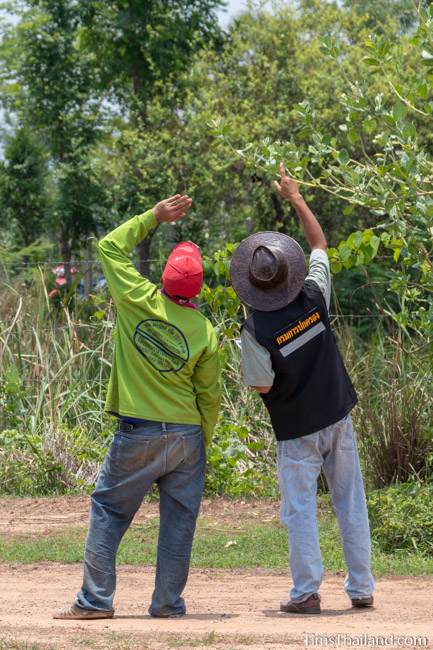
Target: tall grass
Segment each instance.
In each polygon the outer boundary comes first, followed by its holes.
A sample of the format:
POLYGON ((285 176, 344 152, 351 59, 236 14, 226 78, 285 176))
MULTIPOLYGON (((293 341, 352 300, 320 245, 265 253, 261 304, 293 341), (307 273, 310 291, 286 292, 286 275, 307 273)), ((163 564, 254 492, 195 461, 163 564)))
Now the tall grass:
MULTIPOLYGON (((3 493, 47 493, 85 487, 93 482, 113 429, 113 419, 103 413, 104 395, 111 365, 114 324, 114 314, 110 306, 93 297, 76 304, 73 315, 64 309, 52 309, 42 278, 30 286, 19 290, 5 285, 0 293, 0 483, 3 493)), ((359 395, 359 404, 353 413, 368 482, 377 487, 412 478, 430 478, 433 464, 432 411, 429 389, 432 373, 427 351, 419 341, 408 349, 402 340, 390 338, 379 328, 367 343, 358 338, 354 330, 341 326, 337 330, 340 346, 359 395)), ((243 386, 241 381, 239 351, 233 340, 237 334, 236 309, 229 303, 232 298, 229 294, 227 300, 223 297, 212 315, 220 336, 224 372, 222 412, 214 442, 209 453, 208 490, 217 493, 246 494, 274 494, 276 490, 274 469, 275 443, 268 416, 259 397, 243 386)))
POLYGON ((373 486, 382 487, 398 482, 404 482, 412 479, 431 480, 433 467, 433 426, 431 389, 432 383, 432 361, 428 343, 418 339, 410 341, 399 336, 385 336, 381 329, 377 329, 366 346, 358 347, 353 333, 344 328, 340 332, 341 344, 353 379, 358 390, 359 404, 353 415, 358 433, 367 476, 373 486))

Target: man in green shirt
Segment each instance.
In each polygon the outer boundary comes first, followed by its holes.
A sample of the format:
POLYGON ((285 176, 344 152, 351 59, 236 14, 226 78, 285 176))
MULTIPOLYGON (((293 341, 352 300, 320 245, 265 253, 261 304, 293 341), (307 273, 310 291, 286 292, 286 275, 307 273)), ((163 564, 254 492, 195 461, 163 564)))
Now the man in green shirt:
POLYGON ((119 417, 119 426, 104 462, 92 497, 88 536, 86 541, 83 585, 73 605, 57 613, 54 618, 69 619, 110 618, 114 615, 113 602, 115 590, 115 559, 119 543, 153 483, 158 485, 160 496, 160 524, 155 588, 149 613, 157 617, 181 616, 186 612, 181 594, 187 581, 192 542, 204 484, 205 448, 209 443, 218 414, 220 395, 220 372, 217 339, 211 323, 202 315, 191 300, 201 289, 203 274, 200 252, 195 244, 184 242, 175 247, 168 259, 162 277, 162 290, 140 274, 129 259, 129 255, 159 222, 174 222, 184 217, 192 202, 187 195, 176 195, 155 205, 153 209, 131 219, 100 240, 99 249, 104 273, 117 310, 115 349, 105 410, 119 417))

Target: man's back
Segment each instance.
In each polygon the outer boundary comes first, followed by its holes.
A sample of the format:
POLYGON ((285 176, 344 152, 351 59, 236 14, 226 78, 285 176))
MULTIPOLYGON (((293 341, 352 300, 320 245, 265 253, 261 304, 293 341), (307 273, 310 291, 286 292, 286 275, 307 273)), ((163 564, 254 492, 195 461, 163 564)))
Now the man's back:
POLYGON ((117 415, 163 422, 201 424, 206 442, 209 443, 213 427, 217 419, 220 393, 220 374, 217 339, 211 323, 198 310, 175 302, 159 290, 157 286, 144 277, 135 269, 128 256, 136 243, 145 236, 156 223, 154 215, 150 211, 126 222, 107 235, 99 244, 100 257, 109 288, 117 309, 117 320, 114 359, 107 396, 106 410, 117 415))
POLYGON ((107 398, 106 409, 113 413, 159 421, 194 424, 201 424, 201 418, 196 402, 196 391, 206 380, 213 385, 218 378, 217 363, 209 363, 213 354, 218 355, 216 338, 211 324, 198 310, 186 308, 175 303, 159 291, 155 284, 147 282, 127 297, 127 301, 118 303, 117 312, 116 342, 112 373, 107 398))

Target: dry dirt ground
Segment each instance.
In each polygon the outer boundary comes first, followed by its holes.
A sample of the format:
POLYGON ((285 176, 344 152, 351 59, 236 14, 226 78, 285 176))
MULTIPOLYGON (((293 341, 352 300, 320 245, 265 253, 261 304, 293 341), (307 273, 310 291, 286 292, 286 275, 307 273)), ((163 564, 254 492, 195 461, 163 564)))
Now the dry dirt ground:
MULTIPOLYGON (((0 534, 43 534, 49 532, 55 532, 68 527, 76 527, 87 523, 89 504, 89 498, 84 496, 67 496, 55 498, 0 498, 0 534)), ((275 501, 266 499, 242 501, 219 498, 218 500, 204 499, 201 506, 200 515, 209 519, 235 526, 237 521, 254 520, 264 523, 273 521, 278 519, 278 505, 275 501)), ((158 503, 154 501, 145 501, 135 517, 134 522, 139 523, 158 516, 158 503)))
MULTIPOLYGON (((371 647, 372 638, 380 635, 388 647, 416 647, 408 637, 427 637, 431 648, 433 643, 433 578, 388 578, 378 580, 376 595, 377 608, 365 611, 352 610, 342 588, 343 576, 327 575, 322 588, 323 615, 302 617, 279 614, 278 602, 286 596, 289 583, 288 573, 265 570, 192 570, 185 594, 189 614, 180 620, 152 620, 146 612, 153 585, 154 569, 120 566, 118 572, 118 586, 115 618, 109 621, 73 622, 53 620, 50 615, 57 609, 69 603, 80 584, 81 566, 43 563, 36 565, 0 565, 0 648, 25 647, 8 645, 8 640, 35 642, 41 647, 71 650, 88 649, 119 650, 129 649, 156 650, 211 648, 218 650, 279 650, 309 646, 326 647, 325 636, 332 638, 327 647, 359 647, 362 641, 371 647), (402 646, 399 637, 405 637, 402 646)), ((80 498, 51 500, 0 500, 0 532, 43 532, 86 522, 88 499, 80 498)), ((249 516, 265 521, 277 516, 277 505, 271 502, 259 502, 255 505, 221 501, 204 503, 203 512, 230 521, 242 510, 249 516)), ((138 517, 156 516, 157 505, 147 503, 138 517)))

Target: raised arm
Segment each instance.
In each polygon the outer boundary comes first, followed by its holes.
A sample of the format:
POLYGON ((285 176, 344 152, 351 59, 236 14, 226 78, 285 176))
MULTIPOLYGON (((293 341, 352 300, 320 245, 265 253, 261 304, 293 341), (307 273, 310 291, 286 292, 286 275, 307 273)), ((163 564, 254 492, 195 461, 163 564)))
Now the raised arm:
POLYGON ((161 222, 177 221, 183 217, 193 201, 187 195, 176 195, 158 203, 150 210, 127 221, 106 235, 98 244, 100 257, 104 274, 114 301, 116 305, 138 287, 151 283, 137 271, 129 256, 137 245, 161 222))
POLYGON ((322 229, 317 219, 310 209, 300 193, 298 185, 295 180, 287 175, 284 164, 280 163, 280 172, 281 176, 279 182, 275 181, 274 185, 278 193, 284 198, 290 201, 298 216, 306 238, 311 250, 318 249, 327 251, 327 242, 322 229))

